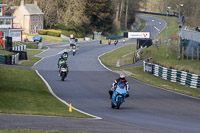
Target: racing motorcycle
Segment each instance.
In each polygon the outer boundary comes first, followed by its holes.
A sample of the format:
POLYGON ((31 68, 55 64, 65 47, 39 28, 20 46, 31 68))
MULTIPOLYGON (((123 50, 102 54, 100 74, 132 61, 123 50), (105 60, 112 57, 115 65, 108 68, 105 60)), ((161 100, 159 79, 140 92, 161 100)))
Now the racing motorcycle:
MULTIPOLYGON (((111 107, 114 108, 115 108, 119 109, 121 105, 124 101, 124 99, 125 99, 128 92, 127 91, 125 84, 119 84, 121 83, 117 84, 116 88, 112 95, 111 103, 111 107)), ((112 83, 111 87, 114 87, 112 83)))
POLYGON ((73 57, 75 54, 77 49, 75 44, 72 48, 73 57))
POLYGON ((60 72, 59 70, 61 79, 63 82, 64 80, 67 76, 68 75, 68 71, 69 71, 67 66, 61 66, 60 68, 60 72))
POLYGON ((76 49, 72 49, 73 55, 74 56, 76 52, 76 49))

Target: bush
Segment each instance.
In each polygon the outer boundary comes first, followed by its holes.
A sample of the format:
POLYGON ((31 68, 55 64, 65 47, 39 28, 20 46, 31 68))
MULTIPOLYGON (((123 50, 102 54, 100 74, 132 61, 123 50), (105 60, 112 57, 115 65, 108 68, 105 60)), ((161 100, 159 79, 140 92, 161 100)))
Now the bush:
POLYGON ((62 34, 69 37, 72 33, 73 34, 75 38, 76 34, 74 31, 62 31, 62 34))
POLYGON ((57 30, 48 30, 47 35, 52 36, 60 37, 60 35, 62 32, 63 31, 57 30))
POLYGON ((48 30, 40 30, 37 32, 41 35, 47 35, 48 30))

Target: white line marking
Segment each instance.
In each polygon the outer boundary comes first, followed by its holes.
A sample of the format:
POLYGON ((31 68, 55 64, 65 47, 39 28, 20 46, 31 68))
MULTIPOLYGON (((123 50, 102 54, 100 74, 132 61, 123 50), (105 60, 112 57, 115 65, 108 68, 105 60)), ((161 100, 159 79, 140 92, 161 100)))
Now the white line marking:
POLYGON ((39 55, 51 49, 47 46, 45 46, 49 48, 45 50, 44 50, 40 53, 36 55, 35 56, 35 57, 39 57, 39 55))
MULTIPOLYGON (((39 74, 38 70, 35 70, 38 76, 41 78, 48 88, 48 89, 53 96, 55 97, 64 104, 68 106, 69 108, 70 104, 60 98, 55 94, 46 80, 39 74)), ((90 116, 95 118, 93 119, 101 119, 103 118, 93 115, 92 115, 88 113, 82 111, 72 106, 72 109, 84 114, 90 116)))

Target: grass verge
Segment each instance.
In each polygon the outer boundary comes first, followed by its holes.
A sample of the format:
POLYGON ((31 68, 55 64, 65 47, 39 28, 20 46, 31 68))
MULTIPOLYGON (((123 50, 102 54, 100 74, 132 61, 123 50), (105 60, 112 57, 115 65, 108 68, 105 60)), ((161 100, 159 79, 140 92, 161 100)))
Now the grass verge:
POLYGON ((38 57, 33 56, 36 55, 42 52, 42 50, 25 50, 27 51, 28 59, 29 60, 23 60, 19 61, 19 63, 18 64, 26 66, 32 66, 38 61, 42 58, 38 57))
POLYGON ((57 130, 50 131, 46 131, 36 130, 22 129, 7 129, 5 130, 0 130, 0 133, 90 133, 88 132, 78 132, 64 131, 55 131, 57 130))
POLYGON ((134 63, 133 62, 133 57, 136 44, 131 44, 124 46, 109 53, 105 54, 105 55, 100 57, 101 60, 103 64, 104 64, 109 67, 117 67, 126 65, 134 63))
POLYGON ((0 113, 28 114, 43 115, 57 116, 76 117, 85 118, 89 116, 87 116, 78 112, 74 111, 72 113, 68 112, 68 107, 59 101, 54 97, 51 94, 48 90, 46 86, 40 78, 35 72, 34 70, 26 69, 11 67, 4 66, 0 66, 0 82, 1 80, 0 87, 0 113))
POLYGON ((138 32, 142 31, 145 27, 146 25, 146 21, 144 19, 140 18, 141 24, 138 30, 136 31, 138 32))
POLYGON ((42 42, 62 42, 63 39, 61 37, 57 37, 45 35, 31 34, 24 33, 24 35, 26 35, 32 38, 34 36, 41 36, 42 38, 42 42))
POLYGON ((0 54, 3 55, 14 55, 15 53, 4 50, 0 50, 0 54))

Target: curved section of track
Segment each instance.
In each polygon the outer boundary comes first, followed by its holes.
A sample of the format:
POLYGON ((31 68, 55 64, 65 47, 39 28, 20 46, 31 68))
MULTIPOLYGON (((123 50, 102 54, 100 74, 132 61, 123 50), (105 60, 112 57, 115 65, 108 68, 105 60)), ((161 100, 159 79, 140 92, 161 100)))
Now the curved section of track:
MULTIPOLYGON (((76 125, 71 124, 74 130, 108 132, 124 132, 151 133, 161 132, 174 133, 200 133, 200 100, 195 99, 174 93, 155 87, 145 84, 130 78, 127 78, 131 88, 130 95, 123 104, 119 110, 113 109, 110 106, 110 102, 108 93, 111 83, 120 75, 109 71, 102 66, 97 59, 99 55, 121 46, 124 44, 120 43, 116 46, 112 45, 99 45, 94 42, 94 47, 83 47, 78 50, 75 56, 70 53, 68 61, 70 72, 66 80, 63 83, 58 75, 57 61, 60 55, 56 55, 49 58, 45 58, 34 67, 45 79, 51 87, 56 95, 65 101, 72 104, 75 107, 83 111, 103 118, 103 120, 92 120, 82 123, 80 123, 86 120, 72 120, 76 125), (87 128, 80 128, 82 124, 87 128), (95 123, 93 125, 91 121, 95 123)), ((161 22, 157 27, 163 29, 166 23, 161 19, 144 16, 139 16, 147 20, 147 26, 143 31, 150 31, 151 27, 152 19, 155 19, 154 24, 161 22)), ((57 129, 62 130, 68 130, 60 124, 57 129)), ((131 39, 125 43, 135 42, 136 40, 131 39)), ((156 35, 156 29, 153 30, 153 35, 156 35)), ((55 125, 55 123, 49 122, 49 125, 55 125)), ((49 51, 49 55, 56 53, 53 52, 49 51)), ((54 51, 54 44, 50 48, 54 51)), ((64 118, 54 118, 57 119, 66 119, 64 118)), ((40 118, 43 123, 44 119, 40 118)), ((64 122, 66 121, 62 120, 60 121, 64 122)))

